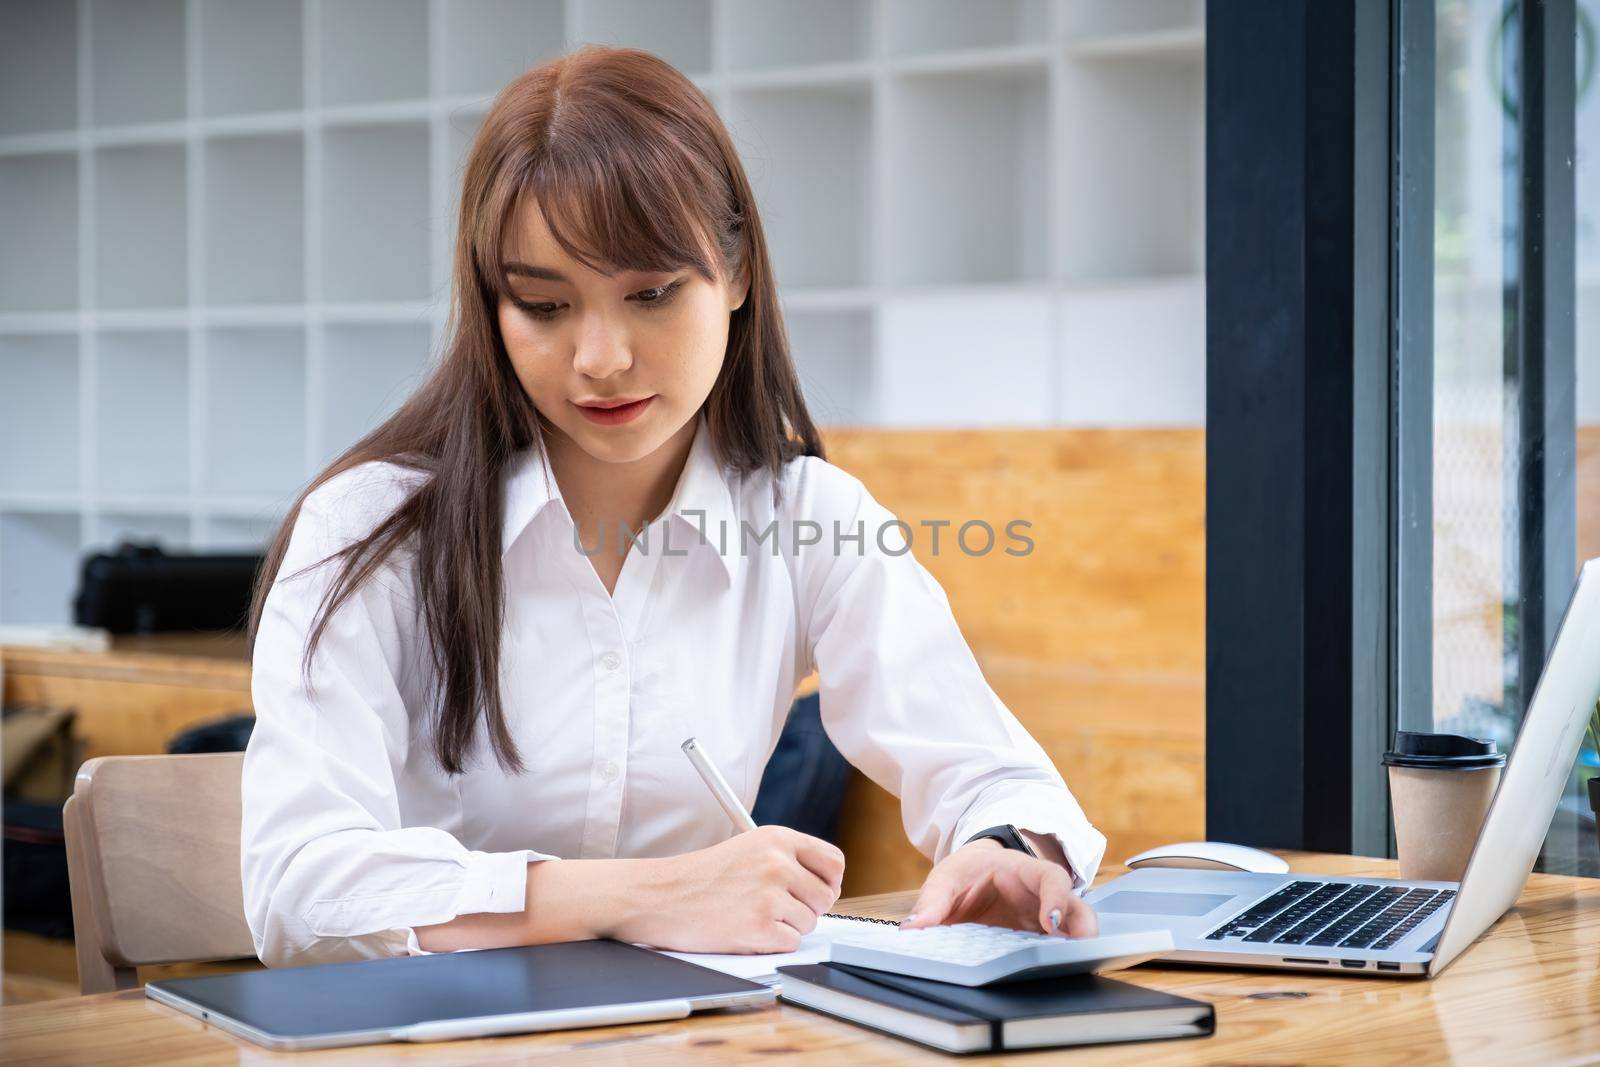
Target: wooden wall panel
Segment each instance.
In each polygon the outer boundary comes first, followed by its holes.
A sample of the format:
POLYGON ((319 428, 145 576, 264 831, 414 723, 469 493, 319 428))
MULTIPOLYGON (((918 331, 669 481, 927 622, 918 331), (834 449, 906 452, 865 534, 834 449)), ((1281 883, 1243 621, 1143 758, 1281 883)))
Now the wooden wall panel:
POLYGON ((914 527, 914 552, 944 586, 974 647, 1053 665, 1072 664, 1118 671, 1201 673, 1204 660, 1204 433, 1199 429, 1175 430, 917 431, 833 431, 825 436, 830 460, 860 477, 881 503, 914 527), (940 555, 932 556, 919 521, 983 519, 1000 531, 1013 518, 1029 520, 1035 548, 1029 557, 1011 557, 998 549, 983 557, 968 556, 943 543, 955 530, 943 530, 940 555))
POLYGON ((77 711, 76 732, 86 739, 85 759, 108 755, 132 755, 165 752, 168 741, 183 729, 221 716, 252 711, 248 664, 240 642, 231 657, 203 656, 189 648, 180 653, 133 650, 121 645, 106 654, 13 647, 4 649, 4 701, 73 708, 77 711))
MULTIPOLYGON (((1204 836, 1204 432, 1198 429, 1129 430, 830 431, 824 435, 829 460, 860 477, 879 501, 913 527, 913 552, 939 581, 989 683, 1048 752, 1096 825, 1108 835, 1108 858, 1118 860, 1154 844, 1204 836), (998 533, 997 549, 984 556, 966 555, 954 545, 955 527, 971 518, 989 522, 998 533), (1025 558, 1005 555, 1005 524, 1025 518, 1035 548, 1025 558), (949 519, 935 556, 924 520, 949 519)), ((846 892, 869 893, 907 886, 920 878, 928 863, 906 842, 895 799, 857 776, 847 797, 843 845, 849 857, 846 892)))

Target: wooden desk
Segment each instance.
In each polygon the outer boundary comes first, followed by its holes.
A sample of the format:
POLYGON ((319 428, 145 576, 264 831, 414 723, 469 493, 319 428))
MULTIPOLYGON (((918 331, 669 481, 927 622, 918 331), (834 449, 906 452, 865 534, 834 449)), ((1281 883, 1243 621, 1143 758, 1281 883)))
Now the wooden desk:
MULTIPOLYGON (((1118 973, 1119 978, 1212 1001, 1218 1010, 1218 1033, 1211 1038, 1035 1053, 1024 1058, 1057 1057, 1074 1064, 1319 1063, 1586 1063, 1600 1061, 1600 880, 1535 875, 1517 907, 1435 981, 1146 966, 1118 973)), ((122 1062, 146 1064, 324 1063, 331 1060, 431 1064, 517 1061, 556 1054, 577 1063, 734 1063, 752 1059, 841 1063, 957 1063, 935 1052, 787 1005, 694 1017, 690 1020, 420 1046, 388 1045, 307 1053, 271 1054, 132 991, 0 1009, 0 1061, 51 1064, 122 1062)), ((1294 871, 1392 876, 1392 861, 1289 852, 1294 871)), ((897 918, 912 904, 912 894, 900 893, 842 901, 840 909, 897 918)))

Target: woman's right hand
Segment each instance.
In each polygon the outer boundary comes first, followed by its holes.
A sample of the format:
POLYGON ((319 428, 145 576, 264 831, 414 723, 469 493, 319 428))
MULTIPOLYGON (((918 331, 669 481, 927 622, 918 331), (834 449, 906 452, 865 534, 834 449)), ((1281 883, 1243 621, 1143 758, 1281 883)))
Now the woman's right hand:
POLYGON ((608 936, 674 951, 721 953, 760 953, 793 951, 838 898, 845 864, 843 853, 832 844, 785 827, 771 825, 744 832, 714 846, 673 857, 639 861, 630 881, 631 903, 608 936))

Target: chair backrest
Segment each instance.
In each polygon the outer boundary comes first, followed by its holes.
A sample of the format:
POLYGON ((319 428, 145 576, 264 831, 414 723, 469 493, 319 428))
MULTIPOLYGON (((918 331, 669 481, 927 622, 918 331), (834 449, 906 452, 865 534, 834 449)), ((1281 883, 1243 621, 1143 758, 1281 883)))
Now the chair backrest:
POLYGON ((137 966, 253 958, 256 950, 244 914, 240 861, 242 752, 212 754, 102 757, 87 761, 79 770, 64 816, 80 985, 84 993, 135 987, 137 966))

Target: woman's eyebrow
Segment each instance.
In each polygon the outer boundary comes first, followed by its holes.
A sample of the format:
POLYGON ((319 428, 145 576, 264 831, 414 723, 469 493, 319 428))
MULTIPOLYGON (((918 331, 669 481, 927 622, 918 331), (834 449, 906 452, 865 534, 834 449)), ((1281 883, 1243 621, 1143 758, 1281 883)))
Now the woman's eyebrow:
POLYGON ((522 276, 534 279, 570 284, 570 280, 562 273, 552 268, 530 265, 517 262, 504 263, 502 268, 506 274, 522 276))
MULTIPOLYGON (((556 269, 513 261, 503 264, 503 270, 505 274, 525 277, 537 280, 544 280, 564 284, 573 284, 568 277, 556 269)), ((665 274, 672 272, 629 268, 616 271, 606 277, 665 274)))

